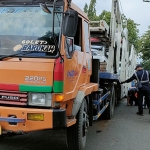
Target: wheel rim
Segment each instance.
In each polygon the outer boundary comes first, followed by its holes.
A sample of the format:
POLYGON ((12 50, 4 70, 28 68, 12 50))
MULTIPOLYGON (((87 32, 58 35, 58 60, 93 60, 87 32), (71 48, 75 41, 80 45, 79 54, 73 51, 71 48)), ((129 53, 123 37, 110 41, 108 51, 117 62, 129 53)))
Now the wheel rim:
POLYGON ((84 105, 83 117, 83 121, 82 130, 83 132, 82 137, 83 139, 86 138, 86 134, 88 133, 89 119, 87 112, 87 105, 85 100, 84 105))

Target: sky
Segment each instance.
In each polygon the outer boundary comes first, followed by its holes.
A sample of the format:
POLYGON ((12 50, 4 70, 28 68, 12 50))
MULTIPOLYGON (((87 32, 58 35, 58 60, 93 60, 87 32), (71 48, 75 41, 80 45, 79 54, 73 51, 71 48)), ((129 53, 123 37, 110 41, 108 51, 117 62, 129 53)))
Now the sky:
MULTIPOLYGON (((120 8, 121 12, 129 19, 129 18, 133 20, 134 20, 135 23, 139 24, 138 28, 139 30, 139 36, 143 34, 148 30, 148 26, 150 25, 150 3, 148 2, 143 2, 143 0, 117 0, 121 2, 120 8)), ((100 15, 103 10, 110 11, 111 11, 111 8, 112 0, 97 0, 96 7, 96 11, 97 15, 100 15)), ((83 10, 85 3, 90 4, 90 0, 72 0, 73 4, 74 3, 83 10)))

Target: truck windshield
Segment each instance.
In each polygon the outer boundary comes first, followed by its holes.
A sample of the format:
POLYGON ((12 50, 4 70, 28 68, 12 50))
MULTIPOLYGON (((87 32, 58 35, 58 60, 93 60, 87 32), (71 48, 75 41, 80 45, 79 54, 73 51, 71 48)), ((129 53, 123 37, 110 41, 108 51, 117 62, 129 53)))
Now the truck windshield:
MULTIPOLYGON (((5 56, 23 52, 28 52, 24 57, 32 56, 35 57, 45 57, 47 56, 54 57, 57 55, 56 42, 53 41, 57 41, 57 45, 59 42, 59 40, 61 28, 62 15, 63 14, 59 13, 55 15, 54 30, 54 37, 52 37, 53 27, 53 9, 52 7, 48 7, 49 9, 52 13, 46 13, 39 7, 0 7, 0 56, 5 56), (32 51, 32 53, 29 52, 32 51)), ((62 12, 62 7, 56 7, 57 11, 58 12, 62 12)))

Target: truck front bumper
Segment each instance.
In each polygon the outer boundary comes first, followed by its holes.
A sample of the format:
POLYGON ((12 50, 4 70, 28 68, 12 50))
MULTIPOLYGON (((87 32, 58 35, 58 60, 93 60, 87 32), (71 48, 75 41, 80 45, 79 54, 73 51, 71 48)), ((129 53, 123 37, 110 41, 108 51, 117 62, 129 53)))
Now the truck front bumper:
POLYGON ((59 128, 63 128, 66 127, 66 110, 62 109, 40 109, 26 108, 8 107, 4 107, 0 106, 0 128, 1 126, 2 130, 16 132, 20 131, 25 132, 40 130, 49 129, 59 128), (32 120, 32 118, 29 119, 28 116, 30 114, 39 114, 43 116, 43 120, 38 120, 38 117, 37 120, 32 120))

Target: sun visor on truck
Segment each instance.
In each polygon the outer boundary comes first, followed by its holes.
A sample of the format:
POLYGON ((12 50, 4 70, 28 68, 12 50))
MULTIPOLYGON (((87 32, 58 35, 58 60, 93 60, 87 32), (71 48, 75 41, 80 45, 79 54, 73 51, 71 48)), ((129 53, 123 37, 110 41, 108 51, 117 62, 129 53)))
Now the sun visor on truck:
MULTIPOLYGON (((52 4, 53 5, 54 0, 35 0, 37 1, 33 0, 0 0, 0 4, 2 5, 7 4, 25 4, 23 5, 28 4, 37 4, 41 3, 52 4)), ((64 1, 62 0, 57 0, 56 3, 56 5, 59 4, 63 5, 64 3, 64 1)))

